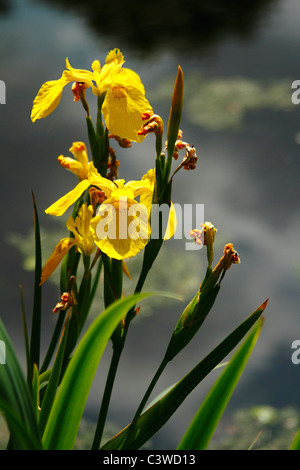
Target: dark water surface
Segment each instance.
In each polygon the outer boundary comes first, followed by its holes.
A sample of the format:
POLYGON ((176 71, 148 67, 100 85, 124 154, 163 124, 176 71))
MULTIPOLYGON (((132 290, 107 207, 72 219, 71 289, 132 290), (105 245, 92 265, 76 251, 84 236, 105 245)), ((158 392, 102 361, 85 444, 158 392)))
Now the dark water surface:
MULTIPOLYGON (((299 242, 300 108, 291 103, 292 82, 300 78, 299 50, 300 46, 300 4, 295 0, 251 2, 251 8, 240 8, 236 2, 212 2, 214 8, 202 7, 206 2, 175 2, 173 13, 161 2, 138 8, 134 2, 124 9, 125 2, 114 2, 114 10, 108 5, 96 8, 94 2, 56 2, 30 1, 0 2, 0 79, 6 83, 6 104, 0 105, 1 270, 0 276, 1 316, 24 363, 24 357, 18 284, 23 286, 26 308, 31 315, 33 272, 24 269, 22 250, 28 251, 25 260, 29 264, 33 248, 31 240, 32 218, 31 189, 35 194, 45 235, 44 242, 50 250, 64 233, 64 223, 45 215, 43 210, 75 185, 73 176, 60 168, 56 159, 62 153, 66 156, 73 141, 87 139, 83 111, 72 100, 69 88, 63 95, 60 106, 48 118, 32 124, 30 118, 32 102, 42 82, 60 77, 67 56, 73 67, 89 69, 91 62, 97 57, 103 64, 107 51, 118 46, 126 56, 126 66, 133 69, 141 76, 153 108, 167 121, 173 84, 180 63, 185 79, 185 100, 181 127, 186 141, 194 144, 199 158, 195 172, 180 172, 174 183, 173 203, 204 204, 205 218, 217 226, 216 259, 220 256, 225 243, 233 242, 243 263, 232 268, 224 280, 222 291, 214 309, 199 335, 166 372, 157 389, 157 393, 180 378, 249 314, 269 297, 264 328, 256 348, 225 415, 229 420, 231 409, 259 404, 299 406, 300 367, 291 363, 291 341, 300 338, 299 299, 300 295, 300 257, 299 242)), ((168 242, 146 286, 182 293, 184 302, 169 302, 165 309, 158 303, 150 316, 150 306, 132 326, 118 375, 109 418, 119 426, 126 425, 158 364, 178 315, 198 286, 205 264, 205 252, 185 251, 184 240, 168 242)), ((213 376, 196 389, 155 440, 156 448, 175 448, 182 434, 214 380, 213 376)), ((154 163, 154 142, 150 135, 142 144, 120 154, 120 176, 126 179, 139 179, 154 163)), ((95 417, 110 357, 108 347, 91 392, 85 413, 90 419, 95 417)), ((45 313, 43 329, 46 339, 54 323, 51 310, 57 301, 57 287, 49 283, 43 294, 45 313)))

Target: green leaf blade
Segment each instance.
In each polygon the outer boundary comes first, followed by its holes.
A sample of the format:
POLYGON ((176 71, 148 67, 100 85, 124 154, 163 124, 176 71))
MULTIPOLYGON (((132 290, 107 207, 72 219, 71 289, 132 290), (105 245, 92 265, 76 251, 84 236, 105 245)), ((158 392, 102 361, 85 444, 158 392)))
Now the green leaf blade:
POLYGON ((129 425, 119 433, 102 446, 101 450, 112 450, 114 449, 131 450, 139 449, 161 429, 182 403, 185 399, 204 378, 232 351, 262 315, 268 301, 266 301, 248 317, 209 354, 181 380, 162 398, 158 401, 150 408, 145 411, 138 419, 130 436, 126 441, 126 446, 122 447, 128 433, 129 425))
MULTIPOLYGON (((24 376, 19 362, 17 358, 12 344, 3 324, 0 319, 0 338, 5 345, 5 363, 0 363, 0 407, 3 411, 10 431, 12 447, 19 450, 23 450, 23 443, 20 437, 20 422, 23 429, 27 430, 27 434, 31 436, 31 441, 35 442, 35 446, 40 448, 42 447, 36 418, 36 410, 34 409, 32 399, 24 376)), ((26 443, 29 445, 29 441, 26 443)))
POLYGON ((115 302, 98 317, 92 324, 86 332, 75 351, 66 371, 50 413, 43 437, 43 444, 46 449, 50 450, 69 450, 73 448, 80 421, 84 410, 84 408, 94 376, 103 352, 113 332, 122 318, 125 317, 127 312, 139 301, 150 295, 148 294, 141 294, 128 297, 115 302))
POLYGON ((47 422, 48 417, 50 413, 52 405, 54 401, 58 386, 62 367, 64 355, 69 323, 69 318, 67 318, 66 323, 62 336, 51 372, 45 395, 42 404, 39 420, 39 427, 42 434, 47 422))
POLYGON ((290 447, 290 450, 300 450, 300 430, 299 430, 294 438, 290 447))
POLYGON ((263 322, 261 318, 244 341, 242 345, 227 366, 200 407, 189 427, 182 439, 177 449, 180 450, 205 450, 207 447, 228 403, 251 354, 260 333, 263 322))
POLYGON ((32 194, 33 200, 34 221, 35 241, 35 268, 34 291, 34 300, 32 322, 31 334, 30 349, 30 353, 32 368, 34 363, 39 367, 40 356, 41 316, 41 308, 42 288, 40 284, 41 275, 42 269, 42 263, 41 244, 39 222, 38 213, 35 198, 32 194))
POLYGON ((14 409, 5 401, 0 397, 0 408, 4 413, 7 423, 12 434, 12 441, 9 442, 8 450, 43 450, 40 439, 38 439, 30 432, 14 409), (10 446, 13 442, 13 447, 10 446))

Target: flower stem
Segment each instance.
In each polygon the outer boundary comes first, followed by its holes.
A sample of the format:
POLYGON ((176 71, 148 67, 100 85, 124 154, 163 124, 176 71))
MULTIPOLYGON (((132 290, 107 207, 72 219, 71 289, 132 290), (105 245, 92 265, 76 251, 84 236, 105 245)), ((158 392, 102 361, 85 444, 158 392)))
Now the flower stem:
POLYGON ((98 450, 100 446, 101 441, 103 434, 105 424, 109 405, 116 374, 123 347, 118 346, 120 347, 113 349, 113 353, 111 362, 107 378, 104 392, 101 406, 98 419, 97 425, 91 450, 98 450))
MULTIPOLYGON (((99 449, 103 433, 112 392, 117 370, 122 352, 124 347, 130 322, 134 317, 134 307, 128 313, 125 320, 125 324, 122 330, 122 334, 120 334, 119 328, 117 328, 113 337, 117 338, 113 342, 113 353, 103 396, 96 429, 91 450, 99 449)), ((149 270, 146 269, 142 271, 138 282, 135 291, 136 294, 141 291, 145 280, 149 270)), ((117 269, 117 262, 113 268, 117 269)))
POLYGON ((126 443, 134 430, 134 427, 144 408, 152 392, 162 373, 167 365, 169 361, 165 356, 157 370, 144 395, 137 410, 129 427, 125 438, 122 444, 121 449, 123 449, 126 443))
POLYGON ((51 341, 47 352, 42 365, 40 369, 40 374, 46 371, 49 365, 58 341, 61 330, 63 325, 66 312, 62 310, 59 314, 51 341))
MULTIPOLYGON (((99 448, 103 434, 105 424, 116 374, 119 362, 124 346, 125 340, 125 336, 123 336, 122 322, 116 329, 111 338, 113 347, 113 352, 110 366, 103 395, 93 442, 91 450, 94 450, 99 448)), ((102 258, 105 269, 105 290, 109 292, 105 292, 105 304, 107 308, 115 300, 122 297, 122 291, 123 285, 122 280, 123 276, 122 265, 122 261, 114 259, 110 259, 102 252, 102 258)))

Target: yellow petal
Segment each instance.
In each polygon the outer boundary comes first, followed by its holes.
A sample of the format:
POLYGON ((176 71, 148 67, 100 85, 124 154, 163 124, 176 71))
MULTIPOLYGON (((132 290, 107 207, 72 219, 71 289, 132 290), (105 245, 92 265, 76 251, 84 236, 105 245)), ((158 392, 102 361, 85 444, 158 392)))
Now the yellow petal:
POLYGON ((85 254, 89 257, 95 249, 93 236, 93 232, 90 226, 90 222, 93 217, 93 209, 91 205, 88 206, 87 203, 83 203, 79 209, 76 217, 74 221, 72 214, 69 218, 67 222, 67 226, 68 230, 72 232, 77 243, 78 251, 85 254))
POLYGON ((123 54, 117 49, 114 49, 107 55, 105 65, 101 68, 99 61, 94 61, 92 65, 92 69, 93 69, 96 82, 98 89, 98 94, 100 95, 103 93, 107 92, 115 78, 117 73, 120 71, 124 62, 123 54))
POLYGON ((77 200, 90 185, 89 180, 85 179, 81 181, 76 187, 58 200, 47 209, 44 211, 48 214, 52 215, 59 216, 63 215, 66 210, 77 200))
POLYGON ((151 169, 142 177, 141 183, 143 184, 141 186, 135 185, 135 196, 140 195, 140 203, 144 205, 148 208, 150 213, 150 211, 151 205, 153 201, 153 195, 155 179, 155 170, 151 169))
POLYGON ((91 220, 91 225, 94 231, 94 242, 99 248, 111 258, 118 259, 125 259, 135 256, 148 242, 149 238, 148 215, 148 210, 144 211, 143 217, 140 216, 141 212, 140 204, 126 198, 126 205, 123 205, 118 199, 118 203, 113 197, 101 205, 101 213, 91 220))
POLYGON ((92 81, 95 80, 94 73, 90 71, 79 69, 74 69, 70 64, 68 58, 66 60, 66 68, 68 69, 63 72, 61 78, 57 80, 48 81, 42 85, 34 101, 31 115, 32 123, 39 119, 46 117, 57 107, 60 101, 63 89, 68 83, 75 81, 86 83, 88 86, 93 88, 93 92, 97 94, 97 90, 92 81))
POLYGON ((151 205, 154 188, 150 180, 142 180, 140 181, 132 182, 128 182, 125 186, 130 185, 130 186, 134 191, 134 197, 140 196, 140 203, 145 205, 148 207, 151 205))
POLYGON ((172 237, 173 237, 176 231, 177 227, 177 220, 175 208, 172 202, 171 203, 171 204, 168 221, 164 238, 164 240, 168 240, 172 237))
POLYGON ((94 60, 92 63, 91 67, 94 73, 100 73, 101 69, 101 66, 99 60, 94 60))
POLYGON ((106 197, 110 197, 111 193, 117 188, 114 182, 103 177, 98 173, 95 174, 92 170, 88 177, 90 185, 92 186, 96 186, 97 187, 103 191, 106 197))
POLYGON ((123 64, 124 62, 124 57, 123 55, 117 47, 109 52, 105 60, 106 64, 108 64, 112 62, 114 62, 118 64, 123 64))
POLYGON ((42 271, 40 284, 43 284, 50 276, 54 271, 71 247, 75 245, 76 241, 72 238, 63 238, 56 246, 53 252, 47 261, 42 271))
POLYGON ((73 154, 74 158, 78 160, 84 167, 87 167, 88 163, 88 157, 86 147, 84 143, 82 142, 73 142, 73 144, 71 148, 69 149, 72 154, 73 154))
POLYGON ((155 170, 153 169, 149 169, 145 175, 143 175, 142 180, 148 180, 154 188, 155 178, 155 170))
POLYGON ((127 199, 128 201, 129 202, 134 200, 134 192, 132 187, 125 185, 125 186, 120 185, 120 183, 124 180, 115 180, 115 184, 116 183, 118 187, 115 188, 111 193, 111 198, 113 198, 113 200, 123 200, 127 199))
POLYGON ((94 73, 90 71, 83 69, 77 69, 72 67, 67 57, 66 60, 66 65, 67 71, 65 72, 70 82, 72 81, 83 82, 90 87, 94 88, 93 80, 94 81, 95 80, 94 73))
MULTIPOLYGON (((151 169, 143 176, 142 181, 144 180, 148 181, 149 185, 149 190, 145 189, 145 190, 141 192, 140 203, 145 205, 149 210, 150 214, 153 193, 155 180, 155 169, 151 169)), ((175 208, 172 202, 171 203, 169 214, 168 221, 165 233, 164 240, 167 240, 174 236, 177 226, 177 221, 175 208)))
POLYGON ((74 173, 78 176, 80 180, 84 179, 88 177, 88 167, 89 165, 87 152, 85 144, 82 142, 74 142, 72 146, 69 150, 73 155, 75 159, 73 159, 66 157, 59 156, 59 163, 66 168, 74 173))
POLYGON ((66 75, 66 72, 64 72, 59 80, 49 81, 43 84, 38 93, 34 101, 32 110, 31 115, 32 122, 45 117, 49 115, 59 104, 64 86, 68 84, 70 81, 66 75))
POLYGON ((61 154, 58 158, 58 161, 61 166, 66 169, 77 175, 80 180, 86 178, 87 174, 87 173, 80 162, 70 157, 65 157, 61 154))
POLYGON ((107 92, 111 86, 115 78, 121 69, 122 65, 123 64, 117 64, 116 62, 112 62, 104 65, 101 70, 100 73, 95 73, 95 77, 98 89, 98 93, 101 95, 107 92))
POLYGON ((107 254, 108 257, 121 260, 122 259, 126 259, 132 257, 136 255, 144 248, 148 241, 147 240, 143 240, 139 238, 135 240, 125 239, 116 239, 112 240, 107 238, 102 240, 95 240, 95 244, 100 248, 100 250, 107 254))
POLYGON ((122 268, 123 272, 130 280, 132 279, 128 268, 127 265, 123 259, 122 264, 122 268))
POLYGON ((122 138, 137 142, 141 142, 145 136, 136 134, 141 128, 144 123, 140 116, 147 111, 153 111, 144 94, 144 87, 138 75, 129 69, 122 69, 116 74, 116 78, 111 84, 104 101, 102 109, 104 118, 106 125, 110 132, 122 138))

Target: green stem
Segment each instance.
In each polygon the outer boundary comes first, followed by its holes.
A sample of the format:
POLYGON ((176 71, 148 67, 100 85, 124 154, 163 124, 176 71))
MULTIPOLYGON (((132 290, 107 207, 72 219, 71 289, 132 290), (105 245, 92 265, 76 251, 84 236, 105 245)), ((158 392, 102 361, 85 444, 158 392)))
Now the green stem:
POLYGON ((97 115, 96 130, 97 136, 102 136, 104 133, 104 128, 102 118, 102 107, 106 94, 106 93, 101 94, 103 95, 98 96, 97 101, 97 115))
MULTIPOLYGON (((110 401, 116 375, 120 359, 125 343, 130 321, 134 316, 134 308, 128 312, 125 321, 125 326, 117 328, 113 336, 114 339, 113 344, 113 353, 104 392, 93 442, 92 446, 92 450, 99 449, 103 433, 110 401)), ((115 293, 121 294, 122 286, 120 279, 120 271, 122 264, 116 260, 112 260, 111 270, 109 270, 109 274, 115 273, 115 277, 118 277, 119 281, 114 288, 115 293)), ((134 293, 140 292, 142 288, 149 270, 145 269, 141 273, 141 274, 134 293)), ((103 259, 105 265, 108 260, 104 260, 105 255, 103 259)), ((111 283, 112 279, 110 279, 111 283)))
POLYGON ((102 120, 102 106, 105 96, 106 95, 102 95, 98 97, 98 103, 96 123, 96 131, 91 118, 87 115, 86 121, 91 154, 92 154, 92 159, 95 166, 101 176, 106 177, 108 160, 109 156, 109 147, 108 130, 104 128, 102 120))
POLYGON ((138 418, 142 412, 153 390, 161 375, 169 361, 165 356, 164 358, 156 372, 140 404, 138 408, 132 421, 131 426, 134 426, 138 418))
POLYGON ((122 449, 134 430, 134 427, 146 404, 155 386, 169 361, 166 357, 164 357, 154 376, 147 389, 143 397, 137 410, 129 427, 125 438, 122 444, 121 449, 122 449))
POLYGON ((97 425, 91 450, 98 450, 100 446, 101 441, 103 434, 105 424, 109 405, 113 388, 117 370, 123 348, 118 347, 118 349, 113 349, 113 353, 111 362, 108 374, 104 392, 101 406, 98 419, 97 425))
POLYGON ((104 270, 104 300, 105 308, 107 308, 112 302, 118 298, 117 293, 115 289, 111 275, 111 262, 110 260, 105 253, 102 252, 101 256, 102 258, 104 270))
MULTIPOLYGON (((120 323, 112 336, 113 352, 100 410, 95 434, 92 449, 97 449, 99 448, 103 433, 109 405, 119 362, 125 343, 128 329, 131 321, 135 315, 135 307, 128 312, 125 319, 125 323, 120 323)), ((113 259, 111 260, 102 252, 102 257, 104 269, 104 298, 106 307, 117 298, 122 295, 122 262, 113 259)), ((156 258, 162 242, 162 239, 160 245, 154 249, 155 255, 152 251, 150 255, 151 262, 149 264, 149 255, 145 261, 134 293, 138 293, 142 290, 145 280, 155 258, 156 258)), ((102 105, 100 96, 98 102, 98 110, 96 134, 99 139, 103 134, 102 120, 100 120, 100 116, 102 105)), ((164 162, 160 160, 161 156, 162 141, 156 141, 156 151, 157 155, 156 159, 160 165, 164 162)), ((107 163, 102 156, 101 163, 107 163)))
MULTIPOLYGON (((143 265, 137 284, 135 289, 134 294, 140 293, 141 292, 147 276, 149 271, 150 271, 150 267, 147 267, 143 265)), ((131 322, 135 315, 135 310, 136 306, 134 306, 127 314, 125 319, 124 336, 126 336, 127 332, 128 331, 130 322, 131 322)))
POLYGON ((29 348, 32 370, 29 369, 29 375, 30 381, 33 369, 33 365, 36 364, 39 368, 40 358, 41 327, 41 311, 42 287, 40 283, 42 268, 42 262, 41 243, 39 223, 38 213, 35 201, 34 194, 33 197, 34 224, 35 240, 35 267, 34 288, 33 311, 32 316, 31 335, 29 348))
POLYGON ((65 311, 61 311, 58 315, 59 315, 57 320, 50 344, 42 365, 40 369, 40 374, 41 374, 46 371, 49 365, 56 347, 63 326, 66 313, 65 311))
POLYGON ((103 264, 103 261, 101 257, 98 262, 97 270, 96 271, 91 289, 88 303, 87 308, 87 312, 91 311, 90 310, 97 291, 98 286, 101 272, 103 264))
MULTIPOLYGON (((118 366, 125 342, 125 338, 123 334, 123 326, 121 323, 116 329, 112 337, 113 353, 105 387, 97 423, 94 439, 92 446, 92 450, 98 449, 100 445, 104 429, 114 383, 118 366)), ((123 277, 122 260, 110 259, 102 252, 102 259, 104 264, 105 282, 105 306, 108 307, 113 301, 122 296, 123 283, 122 282, 123 277)))
POLYGON ((112 259, 111 262, 111 276, 114 287, 117 297, 118 298, 122 297, 123 285, 123 271, 122 260, 112 259))
MULTIPOLYGON (((113 354, 109 371, 100 410, 92 449, 97 449, 99 448, 104 428, 112 391, 120 358, 124 347, 130 322, 134 318, 135 314, 134 315, 135 306, 128 313, 125 320, 125 324, 122 328, 118 327, 113 336, 114 339, 113 344, 113 354)), ((105 256, 102 259, 110 282, 115 294, 121 295, 122 285, 120 281, 120 277, 121 263, 113 259, 110 267, 105 256), (116 277, 119 281, 115 287, 113 284, 112 274, 114 273, 114 280, 116 277)), ((141 292, 148 273, 152 266, 152 264, 160 249, 158 249, 151 263, 148 265, 144 263, 135 289, 135 293, 141 292)), ((144 403, 148 398, 154 386, 166 365, 168 360, 164 359, 148 389, 147 394, 144 398, 138 410, 140 415, 140 407, 144 408, 144 403)))

